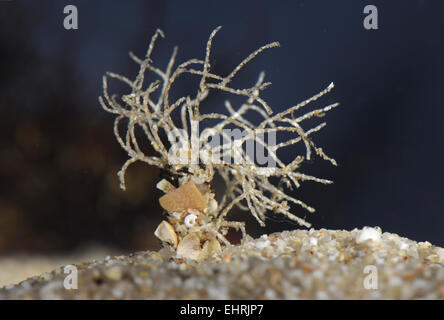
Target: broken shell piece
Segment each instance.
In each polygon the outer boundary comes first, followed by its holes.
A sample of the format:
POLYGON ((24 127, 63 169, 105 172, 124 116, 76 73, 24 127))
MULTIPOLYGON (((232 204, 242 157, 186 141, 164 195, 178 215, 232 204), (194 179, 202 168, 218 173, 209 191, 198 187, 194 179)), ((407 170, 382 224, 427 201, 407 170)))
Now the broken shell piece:
POLYGON ((166 242, 170 244, 175 248, 177 247, 178 241, 177 235, 172 225, 166 221, 162 221, 159 225, 155 231, 155 236, 159 238, 162 241, 166 242))
POLYGON ((169 212, 176 212, 188 209, 197 209, 203 211, 206 207, 206 201, 193 182, 189 181, 174 190, 169 192, 163 196, 159 199, 160 205, 169 212))
POLYGON ((201 253, 200 240, 196 233, 191 233, 183 238, 179 243, 177 247, 177 254, 185 258, 187 258, 195 260, 199 260, 201 253))
POLYGON ((157 183, 156 187, 160 190, 166 193, 170 192, 176 189, 170 182, 165 179, 163 179, 157 183))
POLYGON ((216 239, 212 239, 208 240, 204 243, 201 255, 201 260, 203 260, 211 257, 215 254, 218 254, 222 252, 220 244, 216 239))

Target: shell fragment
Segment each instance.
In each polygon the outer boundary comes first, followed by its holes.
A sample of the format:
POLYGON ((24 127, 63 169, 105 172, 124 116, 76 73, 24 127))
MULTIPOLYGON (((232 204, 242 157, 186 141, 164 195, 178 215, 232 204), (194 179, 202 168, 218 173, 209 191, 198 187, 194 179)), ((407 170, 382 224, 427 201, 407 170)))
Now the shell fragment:
POLYGON ((163 179, 157 183, 156 187, 160 190, 166 193, 170 192, 176 189, 170 182, 165 179, 163 179))
POLYGON ((196 186, 192 181, 188 181, 182 185, 178 188, 169 192, 163 196, 159 199, 160 205, 169 212, 179 212, 183 210, 190 209, 204 210, 206 208, 207 204, 204 198, 196 186))
POLYGON ((159 238, 161 240, 170 244, 175 248, 177 247, 178 241, 177 235, 172 225, 166 221, 162 221, 159 225, 155 231, 155 236, 159 238))
POLYGON ((188 258, 194 260, 199 260, 200 258, 201 253, 200 240, 196 233, 191 233, 184 237, 179 243, 177 249, 177 254, 185 258, 188 258))
POLYGON ((212 239, 208 240, 204 243, 200 259, 203 260, 211 257, 215 254, 218 254, 222 252, 221 247, 219 241, 218 241, 215 239, 212 239))

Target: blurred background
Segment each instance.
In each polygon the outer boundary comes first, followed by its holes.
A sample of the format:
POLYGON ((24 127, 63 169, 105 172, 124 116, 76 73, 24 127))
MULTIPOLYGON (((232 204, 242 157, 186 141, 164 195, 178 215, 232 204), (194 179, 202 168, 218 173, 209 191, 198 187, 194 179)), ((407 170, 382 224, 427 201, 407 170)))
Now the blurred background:
MULTIPOLYGON (((279 41, 282 47, 267 51, 244 69, 233 85, 242 88, 255 82, 260 71, 266 70, 266 80, 273 83, 263 96, 277 113, 317 93, 334 81, 336 88, 313 106, 317 108, 337 101, 342 104, 324 118, 329 124, 314 139, 327 153, 339 162, 338 168, 318 158, 302 168, 307 173, 334 180, 334 184, 327 186, 307 182, 293 194, 316 208, 316 214, 309 214, 299 207, 294 213, 308 219, 315 228, 349 229, 373 226, 419 241, 427 241, 444 247, 443 225, 444 221, 442 124, 444 119, 443 93, 444 55, 444 3, 440 1, 302 1, 163 1, 121 0, 37 1, 11 0, 0 2, 0 276, 0 285, 52 268, 58 263, 68 263, 94 256, 157 249, 161 246, 152 234, 163 215, 157 199, 163 194, 154 187, 161 172, 144 164, 133 165, 127 172, 127 192, 119 189, 117 172, 128 156, 117 143, 112 132, 114 116, 105 112, 98 103, 98 96, 102 94, 102 75, 109 70, 134 78, 139 68, 128 57, 129 50, 142 57, 153 33, 160 27, 167 37, 159 41, 153 57, 157 66, 165 67, 174 45, 179 45, 178 62, 193 58, 204 58, 206 41, 212 30, 219 25, 224 26, 214 40, 212 64, 216 73, 226 74, 256 48, 273 41, 279 41), (364 8, 368 3, 378 7, 379 30, 366 30, 363 26, 364 8), (71 4, 78 8, 78 30, 67 30, 63 27, 64 7, 71 4), (21 275, 13 261, 27 267, 26 258, 50 261, 21 275), (8 270, 16 279, 5 276, 8 270)), ((235 211, 230 215, 233 220, 247 220, 247 228, 252 235, 298 228, 284 219, 272 216, 266 229, 260 228, 248 213, 235 211)), ((195 84, 184 82, 174 89, 180 94, 193 91, 195 84)), ((223 95, 209 100, 209 109, 223 108, 223 95)), ((126 88, 117 88, 118 92, 125 93, 126 88)))

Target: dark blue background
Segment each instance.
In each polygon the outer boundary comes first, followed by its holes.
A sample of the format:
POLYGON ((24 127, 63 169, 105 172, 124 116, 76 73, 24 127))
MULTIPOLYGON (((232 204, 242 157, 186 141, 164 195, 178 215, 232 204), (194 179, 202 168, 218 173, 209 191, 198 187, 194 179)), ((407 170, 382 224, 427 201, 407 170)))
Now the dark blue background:
MULTIPOLYGON (((330 187, 306 182, 296 195, 318 210, 313 216, 300 210, 295 213, 306 217, 317 228, 348 229, 370 225, 420 241, 428 241, 443 246, 443 210, 444 152, 442 147, 444 50, 444 3, 440 1, 298 1, 116 1, 20 1, 0 2, 2 28, 1 50, 6 53, 14 47, 20 54, 16 65, 24 65, 23 70, 11 71, 10 78, 2 77, 0 90, 7 92, 14 85, 21 89, 8 100, 0 100, 3 121, 14 114, 19 119, 30 113, 42 112, 31 97, 45 95, 54 90, 52 85, 62 83, 70 98, 69 104, 81 117, 104 123, 107 133, 97 143, 104 139, 118 149, 112 133, 112 117, 100 108, 96 99, 101 93, 101 77, 108 70, 134 77, 138 67, 127 57, 130 50, 142 57, 156 28, 161 28, 167 36, 158 43, 154 57, 160 66, 165 65, 174 45, 179 45, 178 61, 204 57, 205 43, 212 30, 219 25, 224 26, 214 40, 213 61, 215 70, 225 74, 253 50, 271 41, 280 41, 281 47, 266 52, 239 74, 237 85, 242 86, 255 81, 259 71, 266 70, 266 79, 274 84, 263 94, 275 111, 280 111, 318 92, 333 81, 336 88, 316 106, 340 101, 341 106, 327 115, 328 126, 315 136, 315 141, 340 164, 337 168, 317 160, 305 167, 306 172, 334 180, 330 187), (63 7, 68 4, 76 5, 79 12, 79 30, 68 31, 63 28, 63 7), (370 31, 363 28, 363 8, 368 4, 376 5, 379 12, 379 29, 370 31), (26 50, 37 51, 39 58, 28 68, 26 50), (57 64, 63 65, 55 75, 50 71, 57 64), (12 100, 15 105, 14 110, 9 109, 12 100)), ((117 223, 107 222, 107 230, 116 235, 121 226, 157 206, 155 197, 135 209, 124 207, 120 210, 126 216, 117 223)), ((76 239, 74 230, 70 233, 73 238, 68 247, 95 240, 94 235, 101 232, 100 222, 93 223, 94 217, 90 216, 92 227, 76 239)), ((99 241, 109 245, 128 246, 123 238, 101 235, 99 241)), ((295 227, 282 221, 271 220, 267 232, 295 227)), ((151 217, 145 231, 151 234, 161 217, 160 213, 150 212, 151 217)), ((249 229, 256 234, 263 233, 249 217, 249 229)), ((223 108, 222 102, 216 99, 211 108, 223 108)), ((120 164, 125 158, 124 151, 118 151, 120 164)), ((51 222, 60 212, 45 216, 51 222)), ((14 194, 14 201, 21 202, 21 194, 14 194)), ((187 90, 187 84, 183 84, 177 90, 187 90)), ((56 129, 52 134, 63 134, 63 124, 59 133, 56 129)), ((235 214, 235 219, 243 219, 241 214, 235 214)), ((41 228, 43 235, 49 227, 41 228)), ((63 104, 63 94, 58 101, 63 104)))

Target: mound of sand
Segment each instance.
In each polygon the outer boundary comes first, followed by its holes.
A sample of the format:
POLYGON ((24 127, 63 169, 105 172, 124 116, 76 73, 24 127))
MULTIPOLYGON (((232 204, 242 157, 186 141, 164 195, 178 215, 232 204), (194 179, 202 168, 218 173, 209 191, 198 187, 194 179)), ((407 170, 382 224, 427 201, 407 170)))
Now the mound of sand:
POLYGON ((248 238, 243 244, 224 248, 221 254, 201 262, 182 259, 174 256, 173 252, 165 248, 157 252, 140 252, 125 256, 114 256, 77 265, 77 289, 66 289, 64 283, 72 284, 72 273, 65 274, 63 267, 41 275, 30 278, 16 285, 9 285, 0 290, 0 299, 232 299, 444 299, 444 249, 425 242, 418 242, 373 228, 366 228, 349 231, 337 230, 300 230, 277 233, 256 239, 248 238))

